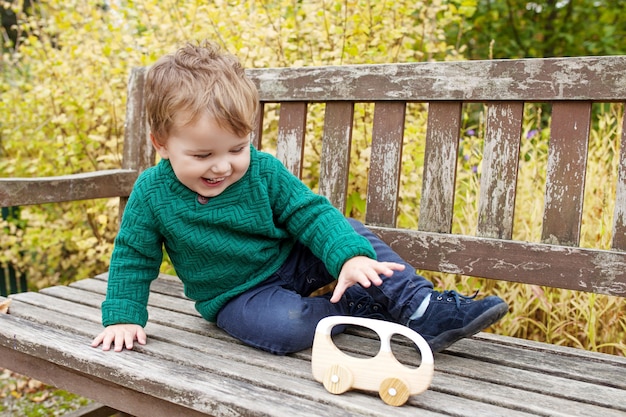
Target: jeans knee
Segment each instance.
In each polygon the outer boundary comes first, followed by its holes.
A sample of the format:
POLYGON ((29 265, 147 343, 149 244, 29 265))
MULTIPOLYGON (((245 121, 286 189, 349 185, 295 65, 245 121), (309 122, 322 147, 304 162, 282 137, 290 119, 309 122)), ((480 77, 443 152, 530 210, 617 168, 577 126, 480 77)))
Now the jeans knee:
POLYGON ((283 355, 303 350, 312 346, 316 324, 299 309, 282 308, 278 307, 272 310, 270 317, 262 317, 256 314, 246 315, 235 320, 218 320, 218 326, 236 338, 248 345, 279 355, 283 355))

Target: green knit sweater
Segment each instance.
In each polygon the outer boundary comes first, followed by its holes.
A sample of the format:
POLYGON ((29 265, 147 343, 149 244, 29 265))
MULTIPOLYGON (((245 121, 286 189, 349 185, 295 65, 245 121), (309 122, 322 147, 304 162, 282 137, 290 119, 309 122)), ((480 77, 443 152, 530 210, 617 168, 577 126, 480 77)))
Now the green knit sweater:
POLYGON ((134 187, 125 210, 111 260, 106 300, 102 304, 103 324, 133 323, 145 326, 148 318, 147 307, 150 284, 158 275, 162 259, 164 246, 185 289, 185 294, 196 302, 196 308, 206 320, 214 322, 221 307, 231 299, 262 282, 279 269, 286 259, 297 239, 309 247, 316 256, 323 260, 331 274, 337 277, 345 261, 359 254, 375 258, 375 253, 367 240, 355 232, 340 212, 333 207, 327 199, 314 193, 272 156, 251 147, 251 161, 248 171, 241 179, 205 204, 199 202, 196 194, 177 180, 169 161, 163 160, 140 175, 134 187))

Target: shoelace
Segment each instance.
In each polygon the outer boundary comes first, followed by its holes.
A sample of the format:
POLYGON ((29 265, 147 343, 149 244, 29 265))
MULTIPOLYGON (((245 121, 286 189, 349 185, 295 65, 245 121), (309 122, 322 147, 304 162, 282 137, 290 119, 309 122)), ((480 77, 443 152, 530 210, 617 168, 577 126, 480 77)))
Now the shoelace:
POLYGON ((371 301, 371 297, 363 296, 357 299, 349 301, 348 305, 352 311, 350 312, 355 316, 385 319, 385 316, 382 312, 382 306, 379 304, 371 301))
POLYGON ((453 299, 456 303, 457 308, 460 308, 461 300, 469 302, 478 296, 479 290, 476 290, 474 294, 470 296, 467 296, 460 294, 453 290, 444 290, 436 299, 440 301, 444 298, 446 298, 446 301, 451 302, 453 299))

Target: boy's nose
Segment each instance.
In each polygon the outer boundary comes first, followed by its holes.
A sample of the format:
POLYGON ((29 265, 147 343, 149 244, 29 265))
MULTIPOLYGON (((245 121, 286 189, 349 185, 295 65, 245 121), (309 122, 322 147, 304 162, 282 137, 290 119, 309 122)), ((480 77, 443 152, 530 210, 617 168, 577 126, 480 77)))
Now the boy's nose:
POLYGON ((230 170, 230 163, 227 161, 223 160, 218 162, 211 167, 211 170, 213 173, 221 175, 222 174, 227 174, 230 170))

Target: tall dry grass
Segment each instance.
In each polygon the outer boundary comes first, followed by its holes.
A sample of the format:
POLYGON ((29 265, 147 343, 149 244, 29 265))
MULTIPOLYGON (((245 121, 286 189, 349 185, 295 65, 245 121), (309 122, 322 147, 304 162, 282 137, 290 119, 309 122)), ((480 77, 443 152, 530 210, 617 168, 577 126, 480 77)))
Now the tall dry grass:
MULTIPOLYGON (((626 356, 626 302, 625 298, 574 291, 449 275, 438 275, 435 280, 442 287, 451 287, 470 292, 480 286, 483 292, 494 293, 505 299, 511 306, 510 313, 492 329, 498 333, 561 345, 626 356)), ((615 192, 619 160, 619 152, 624 106, 620 104, 594 105, 580 241, 580 246, 609 249, 611 244, 615 192)), ((547 160, 550 130, 549 105, 526 105, 521 144, 513 239, 534 242, 541 241, 547 160)), ((474 109, 470 113, 479 117, 467 117, 460 148, 453 232, 472 234, 476 230, 479 182, 480 177, 484 128, 482 116, 484 111, 474 109)))

